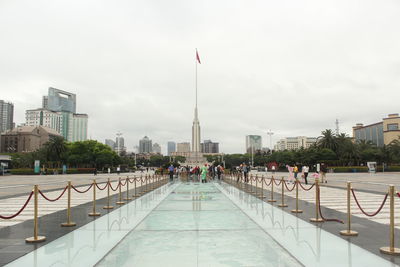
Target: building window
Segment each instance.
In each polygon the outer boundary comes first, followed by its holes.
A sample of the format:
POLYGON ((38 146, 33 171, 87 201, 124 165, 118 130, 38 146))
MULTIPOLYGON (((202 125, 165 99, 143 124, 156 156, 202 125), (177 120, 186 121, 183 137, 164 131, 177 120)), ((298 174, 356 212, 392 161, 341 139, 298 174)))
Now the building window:
POLYGON ((399 130, 398 125, 399 124, 396 123, 392 124, 388 124, 387 127, 388 131, 392 131, 399 130))

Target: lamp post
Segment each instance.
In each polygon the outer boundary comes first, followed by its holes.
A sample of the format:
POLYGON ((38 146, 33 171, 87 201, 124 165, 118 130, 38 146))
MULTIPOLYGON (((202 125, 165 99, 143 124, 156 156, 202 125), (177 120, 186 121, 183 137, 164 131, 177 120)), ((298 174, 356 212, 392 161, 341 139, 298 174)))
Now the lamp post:
POLYGON ((270 128, 267 132, 267 135, 269 135, 270 147, 271 152, 272 150, 272 135, 274 134, 271 130, 270 128))

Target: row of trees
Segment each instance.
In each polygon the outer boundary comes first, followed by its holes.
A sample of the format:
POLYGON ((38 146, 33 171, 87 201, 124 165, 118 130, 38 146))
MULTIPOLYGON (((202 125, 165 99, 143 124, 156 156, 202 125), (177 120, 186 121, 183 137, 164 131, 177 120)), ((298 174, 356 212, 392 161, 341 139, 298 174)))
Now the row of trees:
MULTIPOLYGON (((385 145, 382 147, 378 147, 368 141, 353 142, 353 140, 344 133, 335 135, 332 130, 326 129, 322 134, 314 145, 306 149, 302 148, 297 150, 273 151, 268 152, 256 151, 254 158, 254 166, 264 166, 269 163, 276 162, 281 166, 299 164, 313 165, 320 162, 324 162, 331 166, 356 166, 365 165, 369 161, 375 161, 379 164, 385 163, 388 164, 396 164, 400 163, 400 139, 392 141, 389 145, 385 145)), ((240 165, 242 163, 250 163, 252 159, 252 154, 231 154, 223 156, 227 168, 240 165)), ((207 156, 208 162, 214 162, 217 164, 223 164, 220 156, 207 156)))
MULTIPOLYGON (((108 146, 93 140, 89 140, 85 141, 68 143, 63 140, 63 138, 56 137, 51 139, 37 151, 28 153, 16 153, 12 154, 12 164, 13 168, 33 168, 34 162, 36 160, 40 160, 41 164, 51 169, 54 168, 61 168, 65 163, 70 168, 93 168, 102 169, 115 167, 120 165, 127 168, 136 168, 134 154, 124 154, 120 156, 108 146)), ((150 156, 150 159, 141 158, 135 159, 138 166, 156 166, 162 166, 166 167, 170 164, 170 157, 159 155, 150 156)), ((173 163, 176 167, 179 162, 185 162, 185 157, 175 157, 173 163)))

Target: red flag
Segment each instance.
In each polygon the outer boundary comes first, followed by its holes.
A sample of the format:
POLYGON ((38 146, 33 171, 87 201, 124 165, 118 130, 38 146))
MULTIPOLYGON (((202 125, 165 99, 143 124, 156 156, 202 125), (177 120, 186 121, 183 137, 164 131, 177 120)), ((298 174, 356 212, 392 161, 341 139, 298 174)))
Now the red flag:
POLYGON ((196 50, 196 58, 199 64, 201 64, 201 63, 197 49, 196 50))

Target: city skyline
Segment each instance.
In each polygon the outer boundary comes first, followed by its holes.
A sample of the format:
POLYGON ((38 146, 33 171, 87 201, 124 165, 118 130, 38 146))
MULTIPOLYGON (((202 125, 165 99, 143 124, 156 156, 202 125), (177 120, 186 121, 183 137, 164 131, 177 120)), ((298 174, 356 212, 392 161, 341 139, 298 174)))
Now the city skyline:
POLYGON ((113 136, 118 129, 123 132, 129 151, 145 133, 161 144, 165 155, 167 141, 181 142, 190 141, 193 109, 195 67, 193 51, 197 46, 203 65, 198 69, 199 83, 199 94, 202 140, 212 139, 220 143, 221 153, 242 153, 245 146, 244 135, 259 135, 269 142, 268 129, 273 130, 272 143, 289 136, 319 136, 324 129, 336 129, 335 120, 339 119, 341 131, 351 136, 353 126, 360 121, 367 125, 383 119, 387 114, 399 112, 396 100, 400 97, 400 77, 397 72, 400 56, 400 37, 396 34, 400 19, 397 15, 400 10, 400 3, 356 0, 322 3, 316 0, 305 3, 297 0, 288 3, 256 1, 251 6, 242 1, 235 2, 221 1, 209 8, 210 2, 176 1, 172 4, 147 2, 97 3, 94 11, 92 2, 52 5, 50 1, 21 1, 3 3, 0 12, 0 22, 3 39, 0 55, 4 60, 0 62, 2 98, 14 104, 14 121, 16 125, 24 122, 25 110, 38 108, 38 102, 34 101, 46 93, 46 87, 72 88, 78 99, 79 109, 90 115, 88 138, 101 141, 113 136), (228 4, 232 10, 222 20, 220 16, 228 4), (386 14, 383 21, 376 13, 386 14), (71 12, 76 23, 69 22, 71 12), (110 21, 102 19, 110 16, 116 19, 110 21), (130 123, 130 114, 134 115, 134 123, 130 123))

